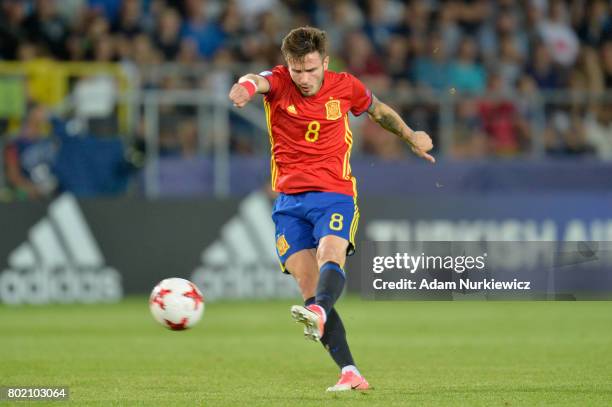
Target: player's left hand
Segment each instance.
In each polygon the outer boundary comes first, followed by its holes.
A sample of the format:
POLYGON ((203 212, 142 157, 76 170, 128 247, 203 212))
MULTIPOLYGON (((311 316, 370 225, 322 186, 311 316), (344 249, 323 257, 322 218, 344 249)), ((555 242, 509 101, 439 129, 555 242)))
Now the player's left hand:
POLYGON ((431 138, 426 132, 422 131, 413 132, 409 141, 408 141, 411 146, 412 151, 418 156, 423 158, 432 163, 436 161, 434 157, 428 153, 433 147, 433 143, 431 138))

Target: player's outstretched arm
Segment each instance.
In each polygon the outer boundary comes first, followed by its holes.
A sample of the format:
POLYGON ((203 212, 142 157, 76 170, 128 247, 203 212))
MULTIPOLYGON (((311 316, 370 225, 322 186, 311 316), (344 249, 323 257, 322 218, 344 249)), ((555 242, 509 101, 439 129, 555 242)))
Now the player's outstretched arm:
POLYGON ((432 141, 429 135, 423 131, 413 131, 401 118, 398 113, 387 105, 381 102, 373 95, 373 100, 368 112, 371 119, 388 131, 393 133, 409 144, 412 150, 416 155, 425 159, 434 164, 436 159, 428 153, 433 147, 432 141))
POLYGON ((237 108, 243 108, 251 99, 255 93, 267 93, 270 89, 269 82, 264 77, 254 74, 246 74, 239 79, 232 87, 229 94, 229 98, 237 108))

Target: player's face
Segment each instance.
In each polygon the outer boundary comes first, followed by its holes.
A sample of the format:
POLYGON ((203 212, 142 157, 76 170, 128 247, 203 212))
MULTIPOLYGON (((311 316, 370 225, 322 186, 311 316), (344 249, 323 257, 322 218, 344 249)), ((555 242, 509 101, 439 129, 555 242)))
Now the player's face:
POLYGON ((314 52, 307 54, 301 61, 288 60, 287 63, 291 77, 293 81, 304 96, 310 96, 314 95, 318 92, 322 85, 325 70, 328 68, 329 58, 328 56, 322 58, 319 52, 314 52))

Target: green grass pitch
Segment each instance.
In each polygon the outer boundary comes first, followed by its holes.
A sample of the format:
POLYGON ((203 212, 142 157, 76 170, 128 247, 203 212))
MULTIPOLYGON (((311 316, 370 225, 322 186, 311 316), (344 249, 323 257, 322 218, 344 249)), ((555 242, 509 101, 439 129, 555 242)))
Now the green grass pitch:
MULTIPOLYGON (((70 405, 246 406, 345 406, 612 406, 612 302, 368 302, 349 297, 341 299, 338 308, 345 321, 356 362, 375 389, 367 392, 326 393, 325 389, 337 380, 337 369, 320 345, 303 339, 300 327, 292 322, 289 313, 291 301, 225 302, 208 304, 203 320, 192 330, 174 333, 159 326, 150 316, 146 298, 132 298, 115 305, 77 305, 12 308, 0 305, 0 386, 70 386, 70 405)), ((64 404, 36 401, 35 406, 64 404)))

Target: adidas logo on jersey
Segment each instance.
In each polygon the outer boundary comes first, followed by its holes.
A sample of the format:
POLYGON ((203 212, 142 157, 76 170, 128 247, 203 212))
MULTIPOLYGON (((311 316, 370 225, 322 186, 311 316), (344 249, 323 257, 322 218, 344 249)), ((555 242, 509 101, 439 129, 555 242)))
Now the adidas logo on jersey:
POLYGON ((30 228, 27 240, 10 253, 8 259, 9 268, 0 273, 0 301, 9 304, 19 304, 23 303, 40 304, 55 302, 106 302, 119 300, 122 296, 121 275, 114 269, 106 266, 100 250, 74 197, 68 194, 64 194, 51 203, 48 210, 49 214, 30 228))
POLYGON ((292 104, 287 107, 287 111, 292 114, 297 115, 297 111, 294 105, 292 104))
POLYGON ((268 197, 262 192, 255 192, 248 196, 239 206, 238 213, 225 224, 221 229, 219 238, 203 250, 201 256, 202 264, 191 274, 191 280, 202 288, 209 300, 224 298, 251 298, 292 297, 299 296, 299 292, 293 279, 281 272, 275 249, 275 229, 271 217, 271 207, 268 197))

